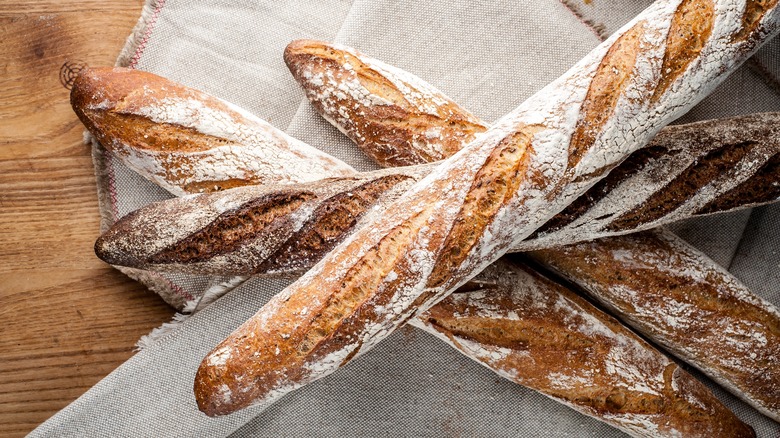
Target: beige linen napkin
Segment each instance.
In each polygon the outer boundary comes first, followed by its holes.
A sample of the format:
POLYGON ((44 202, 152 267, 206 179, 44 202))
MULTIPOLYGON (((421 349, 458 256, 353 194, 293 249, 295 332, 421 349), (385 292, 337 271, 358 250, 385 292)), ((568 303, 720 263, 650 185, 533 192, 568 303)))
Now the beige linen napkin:
MULTIPOLYGON (((646 0, 565 0, 496 2, 463 0, 419 2, 410 0, 302 1, 207 1, 152 0, 119 62, 195 86, 242 106, 297 137, 343 159, 362 170, 373 167, 348 140, 314 113, 280 59, 284 47, 291 39, 312 37, 344 43, 423 77, 486 121, 498 118, 565 71, 609 34, 651 3, 646 0)), ((215 420, 197 412, 191 390, 195 370, 204 355, 288 282, 271 280, 252 280, 215 302, 129 360, 91 390, 33 432, 32 436, 365 436, 582 436, 621 437, 623 433, 501 378, 428 335, 405 328, 343 370, 287 396, 268 409, 254 408, 215 420)), ((677 224, 674 229, 775 304, 780 304, 780 254, 780 206, 677 224)), ((780 110, 780 42, 775 40, 685 117, 686 121, 760 111, 780 110)), ((105 225, 138 207, 169 195, 136 175, 96 147, 95 158, 105 225)), ((201 293, 211 279, 185 275, 149 276, 133 273, 178 308, 201 293)), ((780 427, 707 380, 718 396, 763 437, 777 437, 780 427)))

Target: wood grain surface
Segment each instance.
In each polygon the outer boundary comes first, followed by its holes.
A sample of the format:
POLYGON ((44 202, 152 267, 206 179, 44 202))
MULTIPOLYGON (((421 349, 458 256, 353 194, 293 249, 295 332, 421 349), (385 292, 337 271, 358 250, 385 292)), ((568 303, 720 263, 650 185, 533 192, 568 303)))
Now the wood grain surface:
POLYGON ((141 12, 143 0, 123 0, 41 1, 27 0, 0 2, 0 151, 0 437, 22 436, 82 394, 133 354, 133 347, 138 338, 171 318, 174 312, 160 298, 95 258, 93 247, 99 228, 96 188, 89 148, 81 142, 83 128, 69 106, 68 91, 60 82, 60 69, 65 62, 112 65, 141 12))

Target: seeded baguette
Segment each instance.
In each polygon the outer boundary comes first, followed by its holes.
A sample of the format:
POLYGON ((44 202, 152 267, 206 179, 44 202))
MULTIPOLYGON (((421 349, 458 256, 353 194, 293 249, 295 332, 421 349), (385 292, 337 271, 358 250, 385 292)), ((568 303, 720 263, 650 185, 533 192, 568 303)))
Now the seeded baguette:
POLYGON ((519 261, 503 258, 486 269, 466 285, 467 292, 456 291, 409 323, 426 330, 507 379, 533 389, 586 415, 596 418, 637 437, 718 437, 755 436, 752 430, 719 402, 705 386, 618 322, 563 286, 548 279, 519 261))
POLYGON ((103 146, 120 158, 127 166, 177 196, 192 193, 208 192, 250 184, 291 183, 314 181, 328 177, 353 175, 356 171, 341 161, 291 137, 241 108, 207 94, 144 71, 116 67, 83 69, 76 78, 71 91, 71 105, 81 121, 103 146))
POLYGON ((210 415, 226 414, 254 403, 264 402, 330 373, 367 350, 419 312, 430 307, 502 255, 570 203, 635 150, 646 144, 663 125, 670 122, 702 98, 779 28, 777 4, 730 1, 658 1, 557 80, 546 87, 410 189, 379 218, 374 218, 333 250, 310 271, 278 295, 204 359, 195 377, 195 394, 200 409, 210 415))
POLYGON ((698 369, 770 418, 780 422, 780 313, 774 306, 757 296, 722 268, 669 232, 657 230, 528 253, 536 260, 580 287, 625 323, 698 369))

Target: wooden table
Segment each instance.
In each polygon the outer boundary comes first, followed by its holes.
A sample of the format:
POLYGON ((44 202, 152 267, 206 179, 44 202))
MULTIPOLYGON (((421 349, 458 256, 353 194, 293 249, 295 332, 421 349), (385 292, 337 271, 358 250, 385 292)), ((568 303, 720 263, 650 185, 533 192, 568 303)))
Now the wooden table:
POLYGON ((0 436, 22 436, 75 399, 132 355, 136 339, 172 317, 174 311, 157 296, 97 259, 92 250, 99 226, 95 180, 88 146, 82 144, 82 126, 69 107, 68 92, 59 80, 60 67, 67 62, 83 62, 93 65, 112 65, 141 12, 142 0, 18 0, 0 2, 0 162, 0 436))

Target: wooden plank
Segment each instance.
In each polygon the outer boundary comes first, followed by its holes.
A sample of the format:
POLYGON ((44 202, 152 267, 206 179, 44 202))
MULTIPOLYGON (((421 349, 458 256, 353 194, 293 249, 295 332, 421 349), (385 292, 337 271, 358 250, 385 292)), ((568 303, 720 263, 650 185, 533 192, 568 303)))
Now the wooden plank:
POLYGON ((60 69, 65 62, 84 62, 93 65, 112 65, 139 16, 143 2, 139 0, 78 1, 70 2, 26 0, 0 3, 0 92, 0 320, 4 321, 0 334, 0 436, 22 436, 79 396, 132 355, 136 339, 170 319, 174 312, 157 296, 94 257, 93 244, 100 228, 94 175, 88 147, 82 143, 82 127, 69 106, 68 92, 60 82, 60 69))

